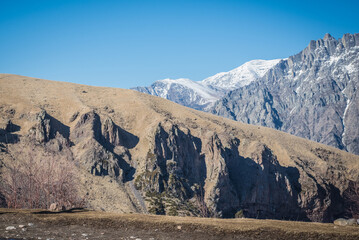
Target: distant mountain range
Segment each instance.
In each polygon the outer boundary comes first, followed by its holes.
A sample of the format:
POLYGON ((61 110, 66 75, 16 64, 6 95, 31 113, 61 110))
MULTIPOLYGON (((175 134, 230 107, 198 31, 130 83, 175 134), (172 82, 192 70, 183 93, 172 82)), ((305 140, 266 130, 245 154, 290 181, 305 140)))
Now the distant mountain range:
MULTIPOLYGON (((206 99, 202 100, 203 104, 196 103, 186 96, 189 92, 196 93, 195 89, 175 88, 159 84, 164 80, 156 82, 148 88, 135 88, 136 90, 163 97, 183 105, 206 111, 235 120, 251 124, 270 127, 354 153, 359 155, 359 129, 357 123, 359 119, 359 98, 357 90, 359 86, 359 34, 346 34, 340 39, 333 38, 330 34, 326 34, 323 38, 316 41, 312 40, 304 50, 297 54, 286 59, 266 61, 262 60, 251 61, 229 72, 217 74, 197 83, 211 90, 212 97, 210 101, 206 99), (162 95, 156 93, 166 91, 161 89, 169 89, 170 93, 162 95), (186 102, 181 101, 182 97, 186 102)), ((172 86, 176 86, 177 80, 172 80, 172 86)))
POLYGON ((228 72, 222 72, 207 78, 201 81, 193 81, 189 79, 166 79, 157 81, 148 87, 138 87, 132 88, 135 90, 168 99, 182 105, 199 110, 209 110, 212 105, 229 91, 245 86, 263 76, 266 72, 280 61, 280 59, 276 60, 255 60, 247 62, 239 67, 228 72))

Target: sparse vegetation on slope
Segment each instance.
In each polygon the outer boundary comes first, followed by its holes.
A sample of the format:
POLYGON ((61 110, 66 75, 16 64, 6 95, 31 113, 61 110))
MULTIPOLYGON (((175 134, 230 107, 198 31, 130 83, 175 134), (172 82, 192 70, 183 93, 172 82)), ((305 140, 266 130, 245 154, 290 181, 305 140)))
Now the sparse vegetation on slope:
POLYGON ((75 166, 73 162, 56 153, 43 150, 37 150, 38 146, 29 147, 28 145, 20 145, 18 150, 12 153, 18 158, 9 160, 2 169, 0 177, 0 192, 4 197, 6 203, 9 208, 37 208, 48 209, 51 204, 56 204, 62 208, 68 209, 75 207, 83 207, 86 205, 85 198, 80 196, 78 190, 78 179, 75 166))

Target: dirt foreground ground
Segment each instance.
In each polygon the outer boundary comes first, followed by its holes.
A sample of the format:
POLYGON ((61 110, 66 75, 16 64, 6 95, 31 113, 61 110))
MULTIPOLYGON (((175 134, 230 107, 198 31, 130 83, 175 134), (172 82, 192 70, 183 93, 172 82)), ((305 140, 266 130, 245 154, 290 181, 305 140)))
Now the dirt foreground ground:
POLYGON ((180 217, 133 214, 122 214, 81 210, 74 210, 65 212, 57 213, 39 210, 22 210, 0 209, 0 239, 126 239, 137 240, 174 239, 178 240, 201 239, 205 240, 216 239, 289 239, 293 240, 298 239, 359 239, 359 227, 341 227, 330 224, 268 220, 244 219, 220 219, 180 217))

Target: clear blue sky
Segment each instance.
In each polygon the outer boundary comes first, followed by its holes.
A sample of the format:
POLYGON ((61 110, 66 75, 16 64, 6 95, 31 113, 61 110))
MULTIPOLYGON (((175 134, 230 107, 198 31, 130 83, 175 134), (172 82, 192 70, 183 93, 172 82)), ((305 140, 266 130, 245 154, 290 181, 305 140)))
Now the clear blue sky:
POLYGON ((213 0, 145 1, 135 0, 121 1, 99 0, 95 1, 87 0, 52 0, 36 1, 0 0, 0 72, 17 74, 47 79, 72 82, 91 85, 127 88, 146 85, 160 79, 185 77, 194 80, 201 80, 218 72, 231 70, 247 61, 255 59, 266 59, 285 58, 298 52, 308 45, 310 40, 322 38, 328 32, 338 39, 345 33, 359 33, 359 0, 324 1, 320 0, 282 1, 217 1, 213 0))

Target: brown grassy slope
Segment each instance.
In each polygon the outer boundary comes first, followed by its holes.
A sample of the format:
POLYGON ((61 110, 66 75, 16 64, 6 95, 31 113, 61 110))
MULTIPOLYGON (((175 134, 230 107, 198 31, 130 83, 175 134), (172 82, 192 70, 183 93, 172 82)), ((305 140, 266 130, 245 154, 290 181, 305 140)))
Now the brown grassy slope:
MULTIPOLYGON (((92 109, 105 113, 107 109, 112 109, 116 113, 120 113, 114 119, 128 131, 139 137, 140 141, 134 152, 143 155, 141 151, 146 143, 146 136, 158 122, 168 119, 191 128, 191 125, 201 126, 201 129, 207 129, 218 133, 231 131, 233 135, 246 139, 250 142, 262 142, 271 148, 276 154, 281 165, 288 166, 293 165, 290 159, 292 155, 308 159, 319 160, 309 149, 316 148, 324 148, 338 155, 345 165, 355 168, 359 168, 359 157, 355 155, 327 146, 300 138, 278 131, 269 128, 254 126, 230 120, 188 108, 160 98, 130 90, 114 88, 94 87, 76 84, 43 80, 8 74, 0 74, 0 105, 14 107, 19 113, 37 112, 43 108, 51 115, 70 127, 74 124, 70 122, 71 116, 77 111, 86 112, 92 109)), ((26 121, 22 122, 21 118, 17 118, 15 124, 22 126, 19 134, 25 134, 30 126, 26 126, 26 121)), ((196 135, 196 129, 191 129, 192 135, 196 135)))

